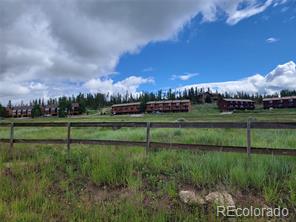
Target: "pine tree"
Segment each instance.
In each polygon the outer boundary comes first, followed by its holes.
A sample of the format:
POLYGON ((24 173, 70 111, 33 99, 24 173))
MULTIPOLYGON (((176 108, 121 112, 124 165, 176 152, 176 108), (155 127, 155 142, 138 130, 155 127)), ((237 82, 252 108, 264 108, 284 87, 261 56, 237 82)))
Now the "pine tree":
POLYGON ((42 114, 41 106, 36 102, 35 102, 32 109, 31 114, 32 114, 32 118, 40 117, 42 114))
POLYGON ((0 103, 0 117, 4 118, 5 116, 5 109, 0 103))
POLYGON ((65 97, 61 97, 60 99, 59 97, 59 104, 58 109, 59 107, 59 111, 58 113, 59 117, 66 117, 68 115, 71 108, 71 102, 69 98, 65 97))

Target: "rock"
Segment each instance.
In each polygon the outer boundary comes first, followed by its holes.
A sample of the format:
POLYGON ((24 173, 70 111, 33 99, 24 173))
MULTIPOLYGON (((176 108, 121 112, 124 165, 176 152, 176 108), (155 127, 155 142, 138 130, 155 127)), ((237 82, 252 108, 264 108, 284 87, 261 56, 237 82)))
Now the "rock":
POLYGON ((179 192, 179 196, 182 201, 182 202, 190 204, 197 204, 201 205, 205 204, 205 200, 200 196, 195 194, 195 192, 193 191, 187 190, 183 190, 179 192))
POLYGON ((196 195, 196 198, 197 204, 202 205, 206 204, 205 199, 204 201, 204 197, 203 199, 200 195, 196 195))
POLYGON ((225 192, 210 192, 205 198, 207 202, 213 203, 218 205, 229 206, 235 206, 235 205, 234 201, 232 197, 229 193, 225 192))
POLYGON ((182 202, 186 203, 195 202, 196 197, 194 192, 193 191, 189 191, 183 190, 179 192, 179 196, 182 201, 182 202))

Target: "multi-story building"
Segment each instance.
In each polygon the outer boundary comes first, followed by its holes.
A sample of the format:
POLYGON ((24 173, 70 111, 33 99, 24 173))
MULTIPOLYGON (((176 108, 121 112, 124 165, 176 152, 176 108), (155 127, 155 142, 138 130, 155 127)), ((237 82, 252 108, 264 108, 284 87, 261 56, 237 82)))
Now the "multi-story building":
POLYGON ((265 98, 263 100, 263 105, 264 109, 273 108, 295 108, 296 106, 296 96, 291 96, 287 97, 283 97, 265 98))
POLYGON ((234 99, 228 98, 226 99, 222 99, 218 101, 218 106, 221 111, 225 111, 240 110, 251 110, 255 109, 255 102, 251 100, 247 99, 234 99))
POLYGON ((136 103, 132 103, 116 104, 112 105, 112 113, 113 115, 122 114, 136 114, 141 112, 140 107, 140 102, 134 102, 136 103))

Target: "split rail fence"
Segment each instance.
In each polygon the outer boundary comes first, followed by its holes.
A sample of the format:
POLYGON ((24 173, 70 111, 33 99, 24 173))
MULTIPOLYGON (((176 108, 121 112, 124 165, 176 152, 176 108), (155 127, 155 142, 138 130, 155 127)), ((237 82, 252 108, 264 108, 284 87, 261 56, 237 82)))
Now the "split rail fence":
POLYGON ((253 122, 249 120, 246 122, 34 122, 0 123, 0 127, 10 127, 10 134, 9 139, 0 139, 0 144, 5 143, 10 145, 11 151, 15 143, 16 144, 63 144, 67 145, 68 154, 70 151, 71 144, 107 145, 126 146, 136 146, 145 147, 147 152, 151 149, 158 149, 162 148, 167 149, 177 149, 203 151, 227 152, 246 153, 249 157, 251 154, 264 154, 277 155, 296 156, 296 149, 284 148, 252 147, 251 142, 251 129, 296 129, 296 122, 253 122), (211 129, 215 128, 220 129, 232 128, 239 129, 246 129, 246 146, 229 146, 217 145, 195 144, 172 143, 154 142, 151 139, 151 129, 155 128, 188 128, 211 129), (109 127, 114 129, 118 129, 123 127, 136 128, 146 128, 146 137, 145 141, 100 140, 86 139, 76 139, 71 137, 71 129, 76 127, 82 128, 85 127, 109 127), (63 139, 16 139, 14 136, 14 129, 20 127, 67 127, 67 138, 63 139))

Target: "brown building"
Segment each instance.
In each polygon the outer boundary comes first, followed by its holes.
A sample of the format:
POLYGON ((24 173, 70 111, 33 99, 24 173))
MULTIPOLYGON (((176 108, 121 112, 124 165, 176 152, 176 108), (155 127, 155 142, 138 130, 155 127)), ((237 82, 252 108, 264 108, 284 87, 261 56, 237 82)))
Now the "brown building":
POLYGON ((13 118, 17 117, 17 110, 14 108, 12 108, 12 113, 11 117, 13 117, 13 118))
POLYGON ((255 109, 255 102, 251 100, 247 99, 230 99, 226 98, 228 99, 222 99, 217 102, 218 106, 221 111, 225 111, 240 110, 251 110, 255 109))
POLYGON ((34 107, 30 106, 27 111, 27 117, 32 117, 32 112, 33 108, 34 107))
POLYGON ((265 98, 263 100, 263 105, 264 109, 273 108, 295 108, 296 106, 296 96, 291 96, 287 97, 283 97, 265 98))
POLYGON ((43 115, 46 116, 57 116, 58 114, 58 105, 56 104, 50 104, 52 105, 47 105, 42 108, 43 115))
POLYGON ((165 101, 151 101, 146 103, 146 112, 150 113, 155 112, 187 112, 191 111, 191 104, 190 100, 169 100, 165 101))
POLYGON ((70 113, 70 115, 77 115, 81 114, 80 111, 80 107, 79 103, 72 103, 70 113))
POLYGON ((5 110, 5 117, 12 117, 13 113, 13 111, 11 107, 6 107, 5 110))
POLYGON ((136 103, 132 103, 118 104, 112 105, 112 113, 113 115, 122 114, 136 114, 141 112, 140 107, 140 102, 134 102, 136 103))
POLYGON ((8 117, 20 118, 23 117, 31 117, 32 115, 32 106, 15 106, 17 107, 7 108, 8 112, 6 113, 8 113, 8 117))
MULTIPOLYGON (((6 117, 20 118, 23 117, 32 117, 32 112, 33 106, 25 105, 21 106, 9 107, 6 108, 6 117)), ((49 104, 51 105, 41 106, 40 105, 41 111, 41 115, 46 116, 58 116, 59 110, 58 105, 56 104, 49 104)), ((71 108, 71 109, 66 112, 70 115, 77 115, 81 114, 80 111, 80 107, 79 103, 72 103, 71 108)))
POLYGON ((204 92, 202 93, 200 93, 197 97, 197 102, 200 103, 208 103, 217 102, 219 100, 220 96, 218 93, 204 92))

